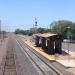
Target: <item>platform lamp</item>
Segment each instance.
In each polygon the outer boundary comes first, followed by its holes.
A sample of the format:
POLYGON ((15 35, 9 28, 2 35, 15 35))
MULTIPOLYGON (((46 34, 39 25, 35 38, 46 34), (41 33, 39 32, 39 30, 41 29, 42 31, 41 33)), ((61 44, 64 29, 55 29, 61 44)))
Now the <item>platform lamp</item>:
POLYGON ((66 27, 67 31, 67 35, 68 43, 68 55, 69 53, 69 49, 70 51, 69 47, 70 37, 70 27, 68 27, 70 26, 66 27))

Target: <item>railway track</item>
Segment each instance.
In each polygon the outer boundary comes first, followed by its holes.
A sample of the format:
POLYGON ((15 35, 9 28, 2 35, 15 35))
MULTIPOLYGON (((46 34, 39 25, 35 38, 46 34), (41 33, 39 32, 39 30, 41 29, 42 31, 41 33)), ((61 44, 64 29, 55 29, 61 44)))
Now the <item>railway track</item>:
MULTIPOLYGON (((40 54, 34 50, 32 49, 34 48, 32 48, 25 43, 21 41, 22 45, 25 46, 33 53, 39 58, 47 65, 53 70, 58 74, 56 75, 73 75, 73 74, 67 71, 66 72, 66 67, 62 65, 56 61, 52 61, 54 62, 51 61, 51 62, 47 59, 40 54)), ((19 39, 21 39, 20 36, 19 39)), ((24 38, 24 37, 23 36, 23 38, 24 38)))
MULTIPOLYGON (((27 50, 28 49, 34 54, 42 61, 50 68, 55 72, 56 72, 57 75, 74 75, 71 73, 66 71, 66 67, 62 66, 62 65, 55 61, 51 62, 40 54, 34 50, 32 49, 34 48, 32 48, 25 43, 21 41, 23 47, 24 46, 26 46, 27 50)), ((24 48, 25 48, 26 47, 24 47, 24 48)), ((55 75, 55 74, 54 73, 54 75, 55 75)))
POLYGON ((16 61, 14 51, 13 45, 11 41, 10 42, 10 38, 9 40, 7 50, 6 56, 5 57, 3 66, 2 71, 2 75, 18 75, 18 73, 16 65, 16 61))
POLYGON ((50 65, 48 64, 39 57, 33 52, 32 51, 29 47, 28 49, 28 46, 22 43, 19 39, 15 39, 17 43, 21 49, 23 53, 29 57, 32 62, 36 65, 41 73, 41 75, 64 75, 58 71, 50 65))

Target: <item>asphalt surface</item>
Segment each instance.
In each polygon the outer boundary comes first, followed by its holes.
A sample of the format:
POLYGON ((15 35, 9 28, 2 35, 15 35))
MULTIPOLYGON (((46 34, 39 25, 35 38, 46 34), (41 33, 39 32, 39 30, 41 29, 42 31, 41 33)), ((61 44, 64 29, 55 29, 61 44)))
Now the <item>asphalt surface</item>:
POLYGON ((62 49, 64 49, 68 50, 69 48, 69 51, 75 52, 75 44, 73 43, 64 43, 63 41, 62 45, 62 49))

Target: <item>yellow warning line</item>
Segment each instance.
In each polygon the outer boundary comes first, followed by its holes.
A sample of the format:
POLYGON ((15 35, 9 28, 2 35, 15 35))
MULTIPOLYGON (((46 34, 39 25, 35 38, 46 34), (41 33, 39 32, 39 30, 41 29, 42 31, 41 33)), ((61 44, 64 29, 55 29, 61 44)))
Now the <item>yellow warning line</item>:
POLYGON ((55 56, 53 55, 49 55, 46 53, 33 46, 30 42, 26 41, 26 39, 22 37, 21 40, 30 47, 34 49, 33 50, 37 51, 39 53, 46 58, 51 61, 54 61, 55 60, 55 56))

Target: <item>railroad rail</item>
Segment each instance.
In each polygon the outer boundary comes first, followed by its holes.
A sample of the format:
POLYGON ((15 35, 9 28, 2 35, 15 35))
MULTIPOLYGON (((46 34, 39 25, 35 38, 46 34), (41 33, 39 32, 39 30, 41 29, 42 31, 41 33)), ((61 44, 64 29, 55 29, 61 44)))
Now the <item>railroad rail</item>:
POLYGON ((40 71, 41 71, 42 75, 64 75, 58 71, 53 67, 50 65, 49 65, 39 57, 33 52, 32 52, 30 48, 29 49, 27 45, 22 43, 20 40, 21 39, 17 39, 15 38, 16 41, 19 46, 23 52, 25 54, 30 58, 33 63, 37 66, 40 71), (26 45, 26 46, 25 47, 25 45, 26 45))
POLYGON ((12 43, 8 44, 7 52, 6 55, 4 59, 4 63, 2 69, 2 75, 18 75, 18 73, 16 65, 16 61, 14 51, 14 49, 11 44, 12 43))
POLYGON ((42 61, 54 71, 58 74, 56 75, 64 75, 62 73, 53 66, 52 65, 52 61, 51 63, 47 61, 49 60, 47 59, 39 54, 39 53, 32 49, 26 44, 23 44, 33 53, 42 61))
MULTIPOLYGON (((58 73, 58 75, 74 75, 71 73, 66 71, 66 67, 65 67, 56 61, 54 61, 52 62, 47 59, 39 53, 32 48, 27 44, 23 42, 22 42, 27 48, 39 58, 46 64, 47 64, 50 68, 58 73)), ((19 38, 21 39, 20 36, 19 38)), ((23 38, 24 38, 24 37, 23 36, 23 38)))
MULTIPOLYGON (((47 65, 59 75, 74 75, 72 74, 71 73, 64 70, 60 68, 60 65, 62 66, 62 65, 55 61, 54 60, 54 64, 53 61, 51 62, 40 54, 34 50, 32 49, 34 48, 32 48, 28 45, 27 44, 22 42, 27 48, 39 58, 47 65), (58 65, 59 67, 55 66, 58 65)), ((63 67, 65 68, 64 65, 63 67)))

